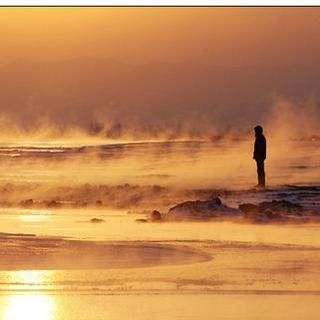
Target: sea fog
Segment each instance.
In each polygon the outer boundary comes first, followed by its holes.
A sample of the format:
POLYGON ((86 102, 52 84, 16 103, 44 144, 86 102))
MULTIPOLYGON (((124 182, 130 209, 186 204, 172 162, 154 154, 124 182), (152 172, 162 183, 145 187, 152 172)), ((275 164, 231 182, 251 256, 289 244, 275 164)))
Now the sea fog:
POLYGON ((198 199, 205 200, 217 196, 230 207, 237 208, 239 204, 285 199, 317 211, 320 207, 319 169, 320 143, 318 136, 284 137, 275 140, 267 129, 268 155, 266 162, 267 188, 266 192, 257 192, 253 187, 256 183, 256 169, 252 156, 253 134, 224 136, 199 139, 164 139, 103 141, 95 139, 25 140, 19 143, 8 141, 2 143, 0 150, 1 175, 0 180, 0 223, 1 227, 0 274, 0 316, 6 320, 37 319, 104 319, 106 315, 112 319, 148 319, 151 313, 156 317, 185 317, 185 309, 191 319, 212 319, 212 305, 216 315, 221 319, 235 318, 241 320, 252 319, 315 319, 319 296, 318 254, 320 242, 318 223, 286 224, 257 224, 233 221, 141 223, 136 222, 155 209, 164 213, 179 202, 198 199), (175 305, 167 308, 162 305, 167 299, 175 305), (265 318, 261 317, 261 304, 266 309, 265 318), (288 307, 293 304, 299 307, 299 313, 288 307), (191 306, 186 310, 182 305, 189 301, 191 306), (240 308, 243 312, 232 311, 240 308))
MULTIPOLYGON (((59 201, 61 205, 64 203, 90 205, 94 204, 120 208, 132 208, 156 204, 160 205, 173 204, 177 197, 194 198, 199 194, 202 198, 217 190, 249 190, 256 184, 256 172, 255 163, 252 157, 252 139, 239 137, 232 140, 219 139, 215 141, 194 140, 190 141, 155 141, 125 142, 91 145, 72 145, 59 142, 47 144, 35 143, 24 145, 7 144, 0 147, 0 162, 2 168, 0 178, 1 193, 0 202, 9 206, 23 204, 26 199, 41 202, 59 201)), ((280 141, 273 144, 269 141, 266 165, 267 184, 270 190, 288 185, 317 185, 319 174, 320 140, 312 138, 308 139, 280 141)))

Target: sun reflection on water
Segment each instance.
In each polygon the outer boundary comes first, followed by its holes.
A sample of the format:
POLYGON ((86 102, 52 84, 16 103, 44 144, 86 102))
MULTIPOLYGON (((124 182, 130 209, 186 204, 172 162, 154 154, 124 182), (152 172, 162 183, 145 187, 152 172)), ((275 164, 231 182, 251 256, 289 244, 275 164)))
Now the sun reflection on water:
POLYGON ((52 320, 54 315, 55 306, 53 296, 40 293, 34 293, 34 291, 43 288, 50 277, 50 273, 46 271, 30 270, 24 271, 16 271, 10 272, 10 282, 15 284, 15 290, 27 290, 31 293, 24 293, 18 292, 14 295, 8 296, 3 313, 2 320, 52 320))
POLYGON ((43 289, 50 281, 51 276, 52 278, 52 272, 44 270, 24 270, 22 271, 11 271, 9 277, 11 285, 12 284, 14 284, 15 289, 43 289))
POLYGON ((6 308, 2 319, 5 320, 53 320, 55 307, 53 297, 48 295, 40 294, 18 294, 20 295, 9 296, 5 308, 6 308))

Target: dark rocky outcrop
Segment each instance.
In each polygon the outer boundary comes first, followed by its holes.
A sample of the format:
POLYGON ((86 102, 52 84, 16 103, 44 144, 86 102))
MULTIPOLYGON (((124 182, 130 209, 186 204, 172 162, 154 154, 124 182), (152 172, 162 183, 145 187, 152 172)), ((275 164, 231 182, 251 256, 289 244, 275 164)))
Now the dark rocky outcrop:
POLYGON ((147 219, 142 222, 151 221, 151 222, 162 221, 197 220, 204 221, 212 219, 222 219, 231 220, 243 218, 252 222, 266 223, 271 222, 297 222, 320 221, 320 212, 305 208, 298 203, 296 203, 286 200, 280 200, 264 201, 257 204, 247 203, 240 204, 238 209, 232 208, 222 203, 221 199, 218 197, 213 197, 208 200, 199 200, 182 202, 169 209, 168 213, 162 214, 158 211, 155 210, 149 214, 147 219))
POLYGON ((189 201, 181 203, 171 208, 166 216, 167 219, 179 219, 177 220, 184 219, 206 219, 227 216, 232 216, 239 215, 240 211, 237 209, 231 208, 223 204, 220 198, 216 197, 212 197, 214 198, 207 200, 203 200, 189 201))
POLYGON ((295 213, 299 212, 303 209, 301 205, 296 203, 291 202, 286 200, 272 200, 271 202, 267 202, 267 201, 259 203, 259 208, 263 209, 264 210, 269 210, 285 212, 290 212, 295 213))
POLYGON ((318 213, 313 211, 308 210, 302 207, 300 204, 291 202, 286 200, 273 200, 271 201, 265 201, 258 204, 257 205, 249 203, 239 204, 239 210, 243 213, 245 218, 257 221, 264 222, 272 220, 286 221, 291 219, 292 220, 305 220, 309 217, 318 215, 318 213))

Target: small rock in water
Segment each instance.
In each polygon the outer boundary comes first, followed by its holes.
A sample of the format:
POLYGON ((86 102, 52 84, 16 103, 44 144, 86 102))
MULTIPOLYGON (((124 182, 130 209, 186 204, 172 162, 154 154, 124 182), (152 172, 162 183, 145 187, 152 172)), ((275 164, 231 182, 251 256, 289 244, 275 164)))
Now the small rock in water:
POLYGON ((102 206, 103 204, 104 203, 100 200, 96 200, 95 204, 97 205, 95 206, 102 206))
POLYGON ((212 201, 213 199, 213 203, 214 201, 216 205, 221 206, 222 204, 222 202, 220 198, 218 197, 213 197, 212 201))
POLYGON ((150 220, 153 221, 157 221, 161 220, 162 216, 161 218, 161 213, 159 211, 155 210, 150 214, 150 220))
POLYGON ((139 218, 140 219, 136 219, 135 221, 141 223, 145 223, 149 221, 147 219, 139 218))
POLYGON ((56 208, 61 206, 61 203, 55 200, 49 200, 51 201, 46 201, 45 204, 48 208, 56 208))
POLYGON ((32 199, 26 199, 28 200, 24 200, 20 202, 20 205, 24 207, 29 207, 33 205, 34 205, 34 200, 32 199))
POLYGON ((100 223, 104 222, 104 220, 100 218, 93 218, 89 221, 92 223, 100 223))

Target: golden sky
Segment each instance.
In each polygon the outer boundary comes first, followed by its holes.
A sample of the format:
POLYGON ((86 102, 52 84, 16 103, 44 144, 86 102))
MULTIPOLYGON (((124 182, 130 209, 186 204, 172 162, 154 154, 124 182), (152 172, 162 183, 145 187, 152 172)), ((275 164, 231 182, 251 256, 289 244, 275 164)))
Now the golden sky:
POLYGON ((320 33, 320 8, 134 8, 12 8, 0 8, 0 117, 26 127, 36 124, 39 118, 63 126, 77 125, 87 128, 96 122, 111 123, 142 128, 149 128, 188 127, 196 131, 208 126, 239 126, 246 128, 261 120, 272 106, 275 96, 283 96, 292 100, 320 99, 319 81, 320 33))
POLYGON ((320 24, 320 8, 86 8, 0 8, 1 56, 2 62, 21 57, 31 59, 56 59, 86 56, 101 57, 111 57, 128 62, 163 61, 185 61, 202 59, 207 62, 220 64, 303 63, 319 56, 320 24))

